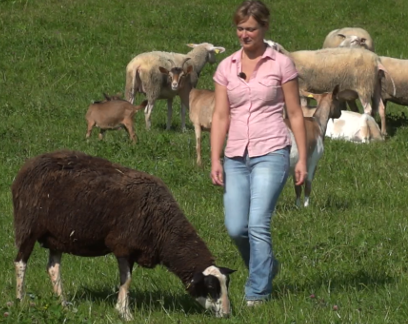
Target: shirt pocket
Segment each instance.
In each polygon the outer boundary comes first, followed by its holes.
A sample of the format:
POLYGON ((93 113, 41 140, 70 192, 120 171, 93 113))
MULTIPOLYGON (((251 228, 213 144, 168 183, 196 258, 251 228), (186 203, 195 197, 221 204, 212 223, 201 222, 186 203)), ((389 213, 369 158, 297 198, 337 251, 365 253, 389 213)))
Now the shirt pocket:
POLYGON ((242 83, 239 81, 234 81, 227 84, 227 94, 231 109, 242 105, 245 103, 245 95, 246 90, 242 83))
POLYGON ((259 99, 265 102, 271 102, 281 100, 281 86, 278 80, 274 79, 266 78, 258 81, 257 88, 256 86, 255 96, 259 99))

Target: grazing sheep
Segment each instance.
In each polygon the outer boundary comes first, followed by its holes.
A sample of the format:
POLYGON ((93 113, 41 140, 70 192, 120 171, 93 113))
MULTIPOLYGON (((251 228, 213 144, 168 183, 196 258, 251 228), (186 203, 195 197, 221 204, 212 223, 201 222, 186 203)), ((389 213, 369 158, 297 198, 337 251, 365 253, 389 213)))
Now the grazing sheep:
POLYGON ((119 98, 118 96, 113 96, 109 97, 104 93, 105 99, 104 101, 95 102, 89 106, 88 110, 85 117, 88 125, 87 128, 86 138, 90 138, 92 130, 95 126, 100 128, 99 139, 102 140, 105 131, 109 129, 118 129, 122 127, 125 127, 129 134, 131 140, 135 143, 136 139, 134 131, 134 116, 137 111, 147 106, 147 100, 143 101, 139 106, 135 106, 127 101, 119 98))
POLYGON ((215 95, 214 91, 210 90, 202 89, 192 89, 190 93, 189 100, 189 116, 191 121, 194 126, 196 139, 196 149, 197 159, 196 161, 198 166, 202 166, 201 149, 201 134, 202 130, 210 131, 212 122, 212 115, 214 110, 215 102, 215 95))
POLYGON ((194 48, 188 54, 183 54, 168 52, 155 51, 140 54, 131 60, 127 66, 126 71, 126 83, 125 96, 128 101, 132 103, 137 92, 146 94, 148 101, 148 105, 145 109, 145 116, 146 128, 150 130, 151 124, 151 114, 156 100, 161 99, 167 99, 167 108, 168 108, 166 129, 169 130, 171 126, 173 98, 177 95, 181 98, 181 125, 183 132, 185 129, 185 114, 188 107, 189 95, 190 90, 197 85, 199 76, 201 71, 207 62, 211 64, 216 63, 215 54, 224 52, 225 48, 215 46, 209 43, 202 43, 200 44, 187 44, 187 46, 194 48), (171 89, 166 78, 157 72, 158 65, 168 68, 168 59, 173 60, 179 67, 188 58, 191 60, 187 64, 193 66, 193 72, 189 74, 189 78, 184 79, 184 86, 176 91, 171 89))
POLYGON ((43 248, 49 249, 49 260, 47 268, 54 290, 64 301, 61 282, 60 269, 62 253, 69 253, 77 256, 94 257, 113 253, 117 259, 120 273, 120 286, 116 308, 126 321, 133 318, 129 308, 128 293, 134 262, 143 267, 152 268, 159 264, 163 265, 180 278, 189 293, 205 308, 214 311, 217 317, 228 316, 230 309, 228 294, 229 274, 235 271, 227 268, 217 267, 214 263, 214 258, 204 242, 187 219, 165 184, 157 177, 113 163, 104 159, 73 151, 57 151, 37 156, 27 161, 20 170, 11 186, 14 211, 15 240, 18 251, 15 261, 17 299, 23 299, 26 266, 37 240, 43 248))
POLYGON ((359 48, 329 48, 318 50, 309 50, 289 52, 280 45, 272 41, 265 41, 271 46, 291 58, 294 63, 299 74, 299 88, 304 91, 314 93, 323 93, 331 91, 335 85, 339 85, 340 100, 347 101, 353 101, 359 98, 364 108, 364 112, 371 115, 375 112, 379 112, 381 119, 381 132, 386 135, 385 122, 385 110, 383 102, 381 99, 381 79, 383 79, 385 70, 380 59, 375 53, 359 48))
MULTIPOLYGON (((318 162, 323 155, 324 149, 324 136, 329 118, 339 118, 341 113, 339 102, 336 98, 340 86, 336 86, 332 93, 328 93, 314 96, 317 102, 317 107, 314 116, 310 118, 304 117, 306 132, 307 156, 307 177, 305 183, 304 207, 309 206, 312 183, 318 162)), ((285 119, 285 122, 289 129, 292 143, 292 146, 290 154, 290 172, 293 176, 295 166, 299 159, 297 145, 293 133, 292 133, 289 119, 285 119)), ((295 184, 296 202, 297 207, 301 205, 300 199, 302 191, 302 187, 295 184)))
POLYGON ((323 44, 323 48, 347 47, 362 48, 375 52, 373 39, 367 31, 361 28, 355 27, 345 27, 343 28, 337 29, 330 32, 326 37, 323 44))

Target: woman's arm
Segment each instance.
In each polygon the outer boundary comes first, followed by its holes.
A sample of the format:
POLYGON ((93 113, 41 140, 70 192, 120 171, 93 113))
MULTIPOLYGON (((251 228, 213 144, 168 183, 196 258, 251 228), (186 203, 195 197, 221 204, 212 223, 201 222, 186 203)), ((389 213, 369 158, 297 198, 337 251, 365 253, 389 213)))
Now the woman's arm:
POLYGON ((301 185, 304 181, 307 175, 307 157, 306 138, 306 134, 303 113, 299 101, 299 95, 298 82, 296 78, 282 84, 282 88, 287 111, 287 115, 290 121, 291 129, 295 138, 296 144, 298 149, 299 159, 295 168, 295 173, 296 185, 301 185))
POLYGON ((223 151, 226 135, 229 127, 230 119, 230 112, 229 103, 227 95, 227 88, 215 82, 215 106, 212 118, 211 133, 211 176, 213 184, 223 186, 223 170, 220 158, 223 151))

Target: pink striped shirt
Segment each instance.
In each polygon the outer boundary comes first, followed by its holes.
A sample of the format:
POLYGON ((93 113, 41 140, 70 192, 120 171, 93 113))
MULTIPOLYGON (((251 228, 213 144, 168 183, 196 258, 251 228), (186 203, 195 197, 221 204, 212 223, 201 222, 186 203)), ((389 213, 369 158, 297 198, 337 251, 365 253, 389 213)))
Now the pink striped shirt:
POLYGON ((215 82, 226 87, 230 108, 230 124, 227 143, 224 154, 228 157, 243 156, 247 147, 249 157, 261 156, 285 147, 291 144, 289 132, 282 118, 284 99, 281 85, 297 77, 298 73, 291 59, 268 46, 265 51, 260 61, 253 72, 248 83, 237 75, 241 72, 241 61, 242 49, 221 61, 217 68, 213 78, 215 82))

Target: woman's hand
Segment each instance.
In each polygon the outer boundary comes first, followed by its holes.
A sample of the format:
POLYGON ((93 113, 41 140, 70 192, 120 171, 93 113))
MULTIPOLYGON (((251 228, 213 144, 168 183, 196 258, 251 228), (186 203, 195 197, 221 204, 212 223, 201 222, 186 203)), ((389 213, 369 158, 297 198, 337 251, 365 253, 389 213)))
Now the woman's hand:
POLYGON ((295 181, 295 185, 302 185, 306 179, 308 174, 307 171, 307 163, 304 161, 299 160, 296 164, 294 171, 295 181))
POLYGON ((224 186, 223 171, 223 167, 220 160, 218 158, 216 161, 212 162, 211 170, 211 174, 210 174, 212 181, 213 184, 216 185, 220 186, 224 186))

